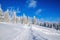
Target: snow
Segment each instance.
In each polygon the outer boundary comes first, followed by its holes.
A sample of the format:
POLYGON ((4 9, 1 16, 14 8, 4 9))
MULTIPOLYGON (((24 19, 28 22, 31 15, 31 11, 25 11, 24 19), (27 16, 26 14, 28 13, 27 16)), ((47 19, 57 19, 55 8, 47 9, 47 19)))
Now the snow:
POLYGON ((0 40, 60 40, 60 31, 58 31, 54 29, 44 27, 31 24, 31 25, 26 24, 22 24, 16 23, 18 24, 14 23, 0 23, 0 40))

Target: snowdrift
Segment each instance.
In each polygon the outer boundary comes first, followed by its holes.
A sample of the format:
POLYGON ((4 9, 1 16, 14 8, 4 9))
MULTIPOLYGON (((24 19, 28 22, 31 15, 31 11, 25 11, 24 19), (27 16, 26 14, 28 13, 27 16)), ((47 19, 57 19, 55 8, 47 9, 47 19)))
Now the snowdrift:
POLYGON ((44 27, 31 24, 31 25, 26 24, 22 24, 10 23, 0 23, 0 40, 60 40, 60 31, 58 31, 54 29, 44 27))

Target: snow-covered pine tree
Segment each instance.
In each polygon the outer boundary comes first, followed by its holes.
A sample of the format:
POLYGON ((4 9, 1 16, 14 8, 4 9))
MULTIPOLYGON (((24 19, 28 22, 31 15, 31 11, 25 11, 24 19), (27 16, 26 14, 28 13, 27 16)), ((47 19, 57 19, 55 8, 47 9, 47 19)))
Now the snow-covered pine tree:
POLYGON ((8 10, 4 12, 4 20, 5 22, 9 22, 10 21, 9 14, 9 9, 6 9, 8 10))
POLYGON ((0 6, 0 22, 3 22, 4 20, 3 11, 1 7, 1 3, 0 6))
POLYGON ((36 24, 37 21, 35 15, 32 20, 32 24, 36 24))
POLYGON ((36 19, 36 24, 39 25, 40 25, 40 19, 36 19))
POLYGON ((28 24, 31 24, 31 17, 28 16, 27 21, 28 24))
POLYGON ((16 16, 16 22, 19 23, 20 23, 20 17, 16 16))
POLYGON ((20 23, 23 24, 23 18, 24 17, 20 16, 20 23))
POLYGON ((17 12, 13 11, 12 22, 15 23, 16 23, 16 13, 17 12))
POLYGON ((25 14, 23 12, 23 19, 22 17, 23 23, 24 24, 28 23, 27 22, 27 18, 25 14))

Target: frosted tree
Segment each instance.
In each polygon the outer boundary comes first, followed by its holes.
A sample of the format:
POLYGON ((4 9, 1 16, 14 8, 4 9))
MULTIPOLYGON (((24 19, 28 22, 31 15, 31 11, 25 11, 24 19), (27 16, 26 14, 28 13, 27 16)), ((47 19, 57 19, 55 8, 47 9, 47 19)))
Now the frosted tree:
POLYGON ((27 20, 28 24, 31 24, 32 22, 32 17, 29 17, 29 15, 27 20))
POLYGON ((40 25, 40 19, 36 19, 36 24, 39 25, 40 25))
POLYGON ((16 18, 16 22, 19 23, 20 23, 21 19, 20 21, 20 17, 17 16, 16 18))
POLYGON ((10 21, 9 14, 9 10, 7 9, 8 10, 4 12, 4 20, 5 22, 9 22, 10 21))
POLYGON ((23 24, 23 18, 24 17, 20 16, 20 23, 23 24))
POLYGON ((25 14, 23 12, 23 19, 22 17, 23 24, 26 23, 27 23, 27 18, 25 14))
POLYGON ((16 23, 16 12, 15 11, 13 12, 12 21, 14 23, 16 23))
POLYGON ((21 23, 22 25, 23 21, 23 17, 21 16, 17 19, 19 19, 19 23, 21 23))
POLYGON ((2 11, 3 12, 1 8, 1 3, 0 6, 0 15, 2 15, 2 11))
POLYGON ((0 22, 4 21, 3 11, 1 7, 1 3, 0 5, 0 22))
POLYGON ((36 24, 37 21, 35 15, 32 20, 32 24, 36 24))

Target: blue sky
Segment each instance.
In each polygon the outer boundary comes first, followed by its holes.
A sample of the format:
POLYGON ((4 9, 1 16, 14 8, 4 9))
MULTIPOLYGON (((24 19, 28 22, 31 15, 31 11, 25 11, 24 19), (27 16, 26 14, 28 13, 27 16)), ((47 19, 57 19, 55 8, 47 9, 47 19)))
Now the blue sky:
POLYGON ((2 9, 5 11, 7 8, 10 9, 11 9, 11 8, 15 10, 19 10, 20 12, 17 11, 17 16, 22 16, 24 12, 26 15, 27 16, 31 16, 31 17, 35 16, 40 19, 42 20, 51 21, 51 22, 55 21, 60 20, 60 0, 0 0, 0 4, 2 5, 2 9))

